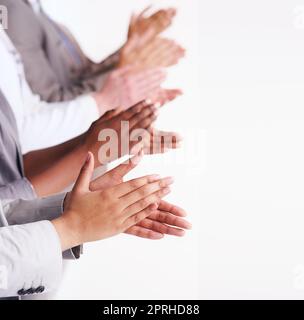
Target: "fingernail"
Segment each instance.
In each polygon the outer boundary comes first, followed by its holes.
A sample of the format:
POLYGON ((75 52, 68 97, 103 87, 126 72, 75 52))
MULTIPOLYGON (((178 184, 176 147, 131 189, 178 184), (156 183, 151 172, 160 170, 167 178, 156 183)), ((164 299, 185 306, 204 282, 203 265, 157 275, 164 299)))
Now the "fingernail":
POLYGON ((153 102, 149 99, 146 99, 145 102, 146 105, 149 105, 153 102))

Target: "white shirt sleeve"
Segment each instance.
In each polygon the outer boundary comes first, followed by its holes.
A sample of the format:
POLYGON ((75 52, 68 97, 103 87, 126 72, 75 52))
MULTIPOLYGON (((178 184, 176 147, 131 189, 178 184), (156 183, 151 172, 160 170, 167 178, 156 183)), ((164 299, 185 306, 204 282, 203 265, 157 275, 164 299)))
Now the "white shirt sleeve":
POLYGON ((91 95, 83 95, 69 102, 51 103, 42 102, 36 95, 36 101, 33 99, 25 100, 24 113, 23 117, 17 121, 21 144, 23 154, 24 154, 30 151, 46 148, 60 144, 77 136, 87 131, 92 123, 99 118, 99 113, 97 105, 94 99, 91 95))
POLYGON ((0 27, 0 68, 1 72, 4 76, 0 78, 0 87, 11 107, 14 113, 16 120, 23 154, 34 150, 47 148, 56 145, 60 144, 85 132, 95 120, 99 118, 99 110, 95 99, 89 94, 81 96, 68 102, 48 103, 42 101, 39 96, 33 93, 25 77, 21 58, 6 34, 0 27))

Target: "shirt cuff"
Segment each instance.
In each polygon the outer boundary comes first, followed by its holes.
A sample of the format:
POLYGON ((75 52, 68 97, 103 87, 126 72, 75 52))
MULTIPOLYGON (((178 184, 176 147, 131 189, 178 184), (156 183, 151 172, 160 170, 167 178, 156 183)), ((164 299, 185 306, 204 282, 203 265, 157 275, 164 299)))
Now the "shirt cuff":
POLYGON ((86 118, 87 120, 90 124, 95 121, 100 117, 99 107, 95 100, 91 94, 85 94, 87 95, 83 95, 77 98, 77 103, 79 106, 79 108, 84 109, 86 112, 86 118))

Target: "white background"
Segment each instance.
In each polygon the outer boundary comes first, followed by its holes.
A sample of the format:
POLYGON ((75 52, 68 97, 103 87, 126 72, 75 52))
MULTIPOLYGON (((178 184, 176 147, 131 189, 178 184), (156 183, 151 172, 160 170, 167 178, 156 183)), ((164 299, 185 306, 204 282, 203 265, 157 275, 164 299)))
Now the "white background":
MULTIPOLYGON (((188 50, 187 59, 179 66, 171 70, 168 85, 182 87, 185 92, 185 96, 163 110, 158 127, 182 131, 188 137, 189 128, 195 128, 179 154, 187 152, 188 156, 183 163, 172 162, 172 154, 164 157, 169 161, 165 165, 158 159, 147 159, 135 175, 154 171, 176 176, 176 185, 169 199, 186 208, 195 228, 183 239, 166 239, 160 242, 149 242, 123 236, 86 247, 83 258, 70 266, 57 298, 152 298, 252 299, 277 298, 304 298, 304 155, 303 151, 304 93, 304 8, 304 2, 299 0, 177 0, 152 2, 164 5, 169 3, 178 6, 180 14, 169 34, 183 44, 188 50), (193 139, 199 141, 187 150, 193 139)), ((122 43, 131 11, 145 6, 150 1, 83 1, 49 1, 44 1, 51 13, 74 31, 90 56, 99 59, 112 51, 122 43)))

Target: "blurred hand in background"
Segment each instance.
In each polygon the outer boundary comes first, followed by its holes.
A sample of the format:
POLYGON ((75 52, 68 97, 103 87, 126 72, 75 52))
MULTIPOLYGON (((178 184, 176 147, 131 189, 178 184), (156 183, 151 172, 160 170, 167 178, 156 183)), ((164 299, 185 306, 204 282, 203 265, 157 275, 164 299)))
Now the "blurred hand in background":
POLYGON ((107 111, 115 109, 123 106, 124 110, 128 109, 141 101, 145 100, 148 97, 157 95, 160 90, 162 84, 166 78, 166 72, 160 68, 156 69, 138 70, 130 66, 126 66, 126 67, 113 71, 108 77, 101 91, 93 94, 94 97, 100 109, 101 116, 107 111))
POLYGON ((120 56, 119 67, 124 67, 130 65, 132 65, 138 69, 161 68, 165 68, 170 67, 176 65, 185 54, 185 50, 178 44, 174 41, 166 38, 157 37, 151 39, 151 29, 148 29, 145 34, 141 35, 136 34, 130 38, 128 40, 124 47, 121 49, 120 56))
POLYGON ((130 26, 129 27, 128 38, 130 38, 136 34, 143 35, 149 29, 153 30, 152 36, 155 37, 168 28, 172 23, 175 16, 177 12, 175 8, 162 9, 156 12, 149 16, 146 16, 151 7, 151 5, 142 11, 139 15, 133 14, 131 18, 130 26))

